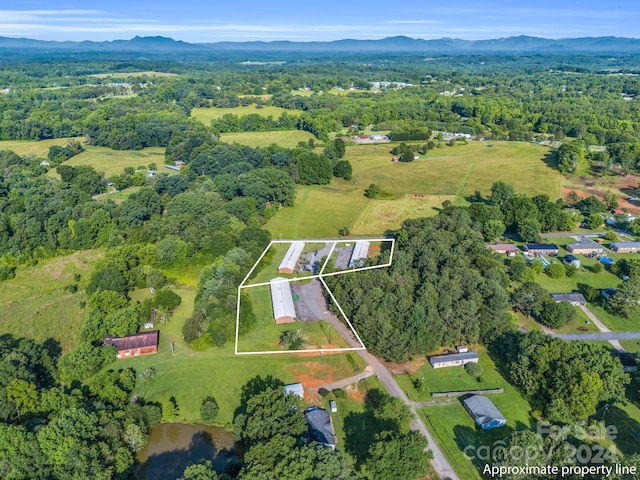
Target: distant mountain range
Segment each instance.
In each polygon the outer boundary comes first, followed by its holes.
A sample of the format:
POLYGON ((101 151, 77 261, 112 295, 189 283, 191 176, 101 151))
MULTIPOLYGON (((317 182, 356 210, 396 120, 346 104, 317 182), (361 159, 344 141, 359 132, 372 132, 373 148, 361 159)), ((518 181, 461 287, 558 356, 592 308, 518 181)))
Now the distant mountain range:
POLYGON ((362 40, 348 39, 326 42, 317 41, 307 42, 275 41, 226 42, 206 43, 189 43, 159 36, 149 37, 135 37, 129 40, 120 40, 99 42, 87 41, 47 41, 19 38, 0 37, 0 58, 5 54, 15 55, 21 52, 42 53, 89 53, 96 52, 115 53, 166 54, 189 54, 196 55, 232 52, 368 53, 458 54, 462 53, 479 54, 488 53, 521 54, 552 53, 561 54, 640 53, 640 39, 616 37, 593 37, 558 39, 549 39, 527 36, 517 36, 505 38, 482 40, 466 40, 451 38, 446 38, 427 40, 398 36, 375 40, 362 40))

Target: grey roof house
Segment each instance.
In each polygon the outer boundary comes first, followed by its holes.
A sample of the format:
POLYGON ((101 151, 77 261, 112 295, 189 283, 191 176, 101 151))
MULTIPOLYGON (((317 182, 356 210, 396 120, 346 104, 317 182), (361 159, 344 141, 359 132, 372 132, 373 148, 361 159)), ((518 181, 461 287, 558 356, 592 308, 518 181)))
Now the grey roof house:
POLYGON ((313 407, 305 411, 305 416, 308 426, 308 437, 310 442, 314 441, 330 447, 335 448, 337 440, 331 418, 328 412, 322 408, 313 407))
POLYGON ((500 427, 506 425, 506 419, 490 400, 485 396, 477 395, 473 395, 463 400, 463 404, 478 425, 484 430, 500 427))

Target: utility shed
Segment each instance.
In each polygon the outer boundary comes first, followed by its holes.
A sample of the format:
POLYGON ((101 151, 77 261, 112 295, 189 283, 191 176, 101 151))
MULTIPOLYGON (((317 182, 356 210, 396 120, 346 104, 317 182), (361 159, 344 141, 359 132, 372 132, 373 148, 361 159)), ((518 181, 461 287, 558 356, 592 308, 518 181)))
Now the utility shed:
POLYGON ((278 268, 278 273, 284 273, 291 274, 294 272, 297 261, 302 252, 304 248, 305 244, 304 242, 292 242, 283 259, 278 268))
POLYGON ((448 354, 444 355, 432 356, 429 360, 433 368, 441 368, 455 366, 463 366, 470 362, 478 363, 479 357, 476 352, 466 352, 464 353, 448 354))
POLYGON ((285 278, 278 277, 270 280, 270 286, 274 319, 277 324, 294 322, 296 315, 290 284, 285 278))
POLYGON ((477 395, 473 395, 462 401, 464 406, 474 419, 477 425, 478 425, 484 430, 504 426, 506 423, 506 419, 490 400, 485 396, 477 395))
POLYGON ((114 345, 117 350, 116 358, 120 359, 135 356, 156 353, 158 350, 159 331, 157 330, 140 333, 123 337, 112 337, 108 336, 104 338, 103 345, 114 345))
POLYGON ((304 389, 302 383, 296 383, 292 384, 284 385, 283 390, 285 394, 294 394, 299 397, 299 398, 304 399, 304 389))
POLYGON ((349 263, 349 267, 356 266, 360 266, 364 260, 368 258, 368 255, 370 244, 368 241, 356 241, 349 263))
POLYGON ((305 416, 308 426, 308 437, 310 442, 315 441, 332 448, 335 448, 337 440, 331 418, 328 412, 320 408, 314 407, 305 411, 305 416))

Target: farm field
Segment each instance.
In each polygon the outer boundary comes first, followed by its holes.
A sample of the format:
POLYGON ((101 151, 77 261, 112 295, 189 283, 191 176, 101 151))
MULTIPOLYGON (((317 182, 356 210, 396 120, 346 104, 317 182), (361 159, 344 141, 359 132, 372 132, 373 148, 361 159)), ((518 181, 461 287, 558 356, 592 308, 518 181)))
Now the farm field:
POLYGON ((271 106, 264 106, 260 109, 254 104, 252 105, 229 108, 207 107, 197 107, 192 109, 191 116, 209 126, 211 121, 211 120, 220 118, 226 114, 231 114, 239 116, 239 117, 250 114, 257 114, 266 117, 270 116, 276 119, 283 113, 286 112, 290 115, 295 115, 300 112, 291 111, 281 107, 271 106))
POLYGON ((249 146, 254 148, 261 147, 265 147, 275 143, 281 147, 292 148, 296 147, 300 141, 307 143, 311 139, 317 140, 311 133, 300 130, 278 130, 280 131, 257 132, 242 132, 226 133, 221 135, 221 140, 228 143, 236 143, 249 146))
POLYGON ((80 302, 86 301, 85 289, 95 261, 102 257, 102 250, 88 250, 49 260, 45 260, 33 267, 17 269, 15 278, 3 282, 0 291, 0 334, 12 334, 17 337, 26 337, 41 342, 51 339, 58 341, 65 352, 75 347, 79 340, 80 328, 87 313, 80 308, 80 302), (78 291, 74 294, 63 289, 70 284, 78 284, 78 291), (74 281, 74 274, 81 274, 80 282, 74 281))
POLYGON ((55 145, 60 146, 66 146, 70 141, 74 140, 83 141, 83 137, 79 137, 75 138, 62 138, 38 141, 22 140, 6 140, 0 141, 0 150, 12 150, 19 155, 34 155, 40 158, 46 158, 50 147, 55 145))
MULTIPOLYGON (((107 147, 93 146, 86 146, 85 151, 64 162, 65 165, 75 166, 84 165, 88 165, 100 172, 104 172, 105 176, 121 174, 126 167, 138 168, 139 167, 146 169, 149 164, 155 163, 159 173, 177 173, 163 168, 165 147, 150 147, 139 150, 114 150, 107 147)), ((47 173, 52 177, 60 178, 54 168, 47 173)))
POLYGON ((381 235, 385 230, 398 228, 404 219, 435 215, 445 199, 461 205, 466 203, 465 197, 478 190, 487 195, 492 182, 500 180, 513 184, 517 192, 530 194, 545 193, 554 199, 561 196, 561 176, 554 166, 551 149, 523 142, 494 142, 491 148, 480 142, 470 142, 469 144, 435 149, 419 160, 409 163, 391 163, 390 144, 349 146, 344 157, 352 163, 353 177, 351 181, 335 179, 328 186, 299 186, 295 206, 281 209, 265 226, 276 237, 335 236, 341 227, 348 226, 354 236, 381 235), (371 200, 364 197, 364 190, 373 182, 384 191, 383 198, 371 200))

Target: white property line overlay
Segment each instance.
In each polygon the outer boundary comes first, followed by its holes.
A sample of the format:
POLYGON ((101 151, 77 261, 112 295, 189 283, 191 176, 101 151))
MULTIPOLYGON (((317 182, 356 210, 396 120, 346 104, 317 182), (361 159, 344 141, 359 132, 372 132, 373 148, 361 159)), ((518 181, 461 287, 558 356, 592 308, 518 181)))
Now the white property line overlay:
POLYGON ((292 353, 315 353, 355 351, 366 350, 366 347, 337 300, 328 286, 322 277, 386 267, 391 265, 395 248, 395 238, 361 238, 357 239, 304 239, 308 243, 332 243, 331 249, 318 275, 308 276, 282 280, 274 283, 290 283, 300 281, 315 279, 319 279, 329 294, 356 338, 363 347, 348 347, 329 349, 282 350, 273 351, 238 352, 239 332, 240 300, 241 289, 270 285, 270 281, 258 284, 244 285, 252 273, 266 254, 273 244, 291 243, 295 241, 303 241, 301 240, 272 240, 260 256, 238 287, 235 344, 235 355, 287 354, 292 353), (323 272, 337 244, 340 243, 352 242, 354 241, 385 242, 391 242, 391 249, 389 262, 384 264, 345 270, 324 274, 323 272))

